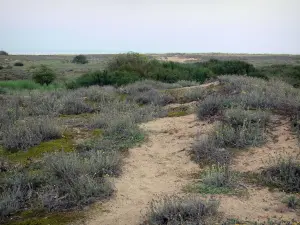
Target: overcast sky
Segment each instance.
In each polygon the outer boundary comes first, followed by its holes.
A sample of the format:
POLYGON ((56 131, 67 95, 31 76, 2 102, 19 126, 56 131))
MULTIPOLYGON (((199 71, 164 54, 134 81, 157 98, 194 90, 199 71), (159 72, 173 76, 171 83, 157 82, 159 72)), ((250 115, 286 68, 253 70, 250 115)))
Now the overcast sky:
POLYGON ((174 52, 224 52, 237 53, 277 53, 300 54, 300 0, 122 0, 0 0, 0 48, 12 53, 107 53, 132 51, 153 53, 174 52))

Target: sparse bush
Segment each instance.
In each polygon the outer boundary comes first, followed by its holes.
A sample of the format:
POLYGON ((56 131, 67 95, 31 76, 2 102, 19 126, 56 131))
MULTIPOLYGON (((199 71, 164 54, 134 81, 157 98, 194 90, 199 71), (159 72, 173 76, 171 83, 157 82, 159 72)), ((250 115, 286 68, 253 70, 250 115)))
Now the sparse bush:
POLYGON ((20 62, 21 61, 16 61, 14 64, 14 66, 20 66, 20 67, 24 66, 24 63, 20 62))
POLYGON ((282 158, 277 159, 274 165, 266 169, 262 172, 262 176, 263 181, 266 185, 278 188, 286 192, 299 192, 300 190, 300 165, 297 161, 290 157, 290 158, 286 159, 282 158))
POLYGON ((171 225, 187 224, 192 225, 206 224, 210 224, 217 223, 219 219, 218 206, 220 205, 215 201, 211 201, 205 202, 195 197, 180 197, 174 196, 172 197, 165 197, 159 200, 153 201, 150 204, 149 212, 146 216, 147 223, 151 225, 162 225, 166 224, 171 225))
POLYGON ((88 61, 85 55, 78 55, 74 57, 72 61, 72 63, 81 64, 87 64, 88 62, 88 61))
POLYGON ((26 150, 31 147, 37 145, 43 141, 54 139, 61 137, 61 133, 57 126, 49 119, 45 118, 43 119, 36 119, 38 120, 29 119, 21 121, 16 121, 16 123, 10 125, 3 133, 3 145, 5 149, 10 150, 26 150))
POLYGON ((56 75, 54 71, 52 69, 45 65, 40 65, 38 68, 33 71, 32 77, 35 82, 43 85, 44 84, 48 85, 54 81, 56 77, 56 75))

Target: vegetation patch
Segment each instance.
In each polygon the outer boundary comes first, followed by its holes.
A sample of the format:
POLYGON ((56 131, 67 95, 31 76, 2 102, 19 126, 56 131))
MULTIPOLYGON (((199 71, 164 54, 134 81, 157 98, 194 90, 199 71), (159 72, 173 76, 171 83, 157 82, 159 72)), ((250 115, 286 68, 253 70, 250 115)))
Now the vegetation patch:
POLYGON ((30 148, 26 151, 10 152, 3 150, 2 149, 0 155, 7 157, 10 161, 17 163, 26 164, 31 163, 32 160, 38 159, 42 157, 45 153, 49 153, 62 150, 65 152, 70 152, 74 150, 74 144, 70 138, 68 137, 58 139, 44 142, 36 146, 30 148))
POLYGON ((277 159, 273 166, 271 166, 263 171, 261 175, 263 183, 264 184, 272 188, 277 188, 281 190, 289 193, 292 192, 300 192, 300 163, 291 157, 287 159, 281 158, 277 159))
POLYGON ((216 223, 220 221, 220 215, 218 212, 219 203, 215 201, 210 201, 206 202, 196 197, 184 197, 173 196, 169 197, 164 197, 158 200, 153 200, 150 204, 148 212, 146 216, 146 223, 152 225, 159 225, 168 224, 170 225, 187 224, 195 225, 200 224, 211 224, 216 223))
POLYGON ((21 220, 13 217, 11 219, 9 222, 4 223, 4 225, 64 225, 69 224, 72 222, 77 221, 83 218, 84 218, 84 216, 83 212, 78 211, 70 212, 56 212, 50 213, 43 210, 29 210, 22 212, 19 217, 23 218, 21 220))
POLYGON ((191 185, 189 185, 184 189, 189 192, 194 192, 204 194, 222 194, 237 195, 241 195, 245 190, 242 189, 239 183, 240 181, 238 173, 231 171, 228 165, 213 165, 203 171, 200 176, 201 180, 201 181, 191 185))
POLYGON ((170 117, 178 117, 188 115, 188 112, 185 110, 179 110, 177 111, 172 111, 168 112, 167 116, 170 117))

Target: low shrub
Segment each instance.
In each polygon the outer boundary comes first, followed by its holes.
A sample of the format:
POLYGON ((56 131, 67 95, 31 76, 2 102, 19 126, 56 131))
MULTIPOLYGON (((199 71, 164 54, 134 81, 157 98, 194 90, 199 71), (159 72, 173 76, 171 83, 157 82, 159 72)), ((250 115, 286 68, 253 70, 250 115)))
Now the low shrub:
POLYGON ((220 123, 216 125, 213 131, 206 136, 201 136, 196 142, 192 148, 191 152, 195 161, 201 164, 205 164, 209 163, 216 164, 228 164, 230 161, 231 155, 227 148, 243 148, 251 146, 258 146, 262 144, 266 139, 264 132, 264 128, 260 122, 253 123, 248 121, 244 120, 242 125, 237 126, 233 126, 229 124, 225 123, 220 123))
POLYGON ((269 186, 277 188, 286 192, 299 192, 300 190, 300 164, 296 160, 291 157, 287 159, 281 158, 277 159, 275 163, 271 166, 263 171, 262 174, 263 183, 269 186))
POLYGON ((254 123, 260 123, 264 127, 269 120, 270 118, 270 113, 260 110, 245 110, 239 107, 240 108, 235 108, 227 109, 224 113, 224 120, 228 123, 232 125, 233 127, 242 126, 245 120, 253 124, 254 123))
POLYGON ((219 164, 223 165, 225 164, 229 164, 229 163, 231 159, 231 155, 229 151, 224 148, 217 142, 215 134, 212 133, 207 136, 200 136, 191 149, 192 157, 197 163, 202 164, 219 164))
POLYGON ((215 95, 211 95, 204 99, 199 105, 197 111, 197 115, 199 119, 206 119, 204 118, 215 116, 219 111, 223 109, 224 105, 224 98, 223 98, 220 96, 215 95))
POLYGON ((20 121, 16 121, 15 123, 10 125, 3 133, 3 141, 2 143, 4 148, 11 151, 20 150, 26 150, 31 147, 37 145, 43 141, 54 139, 61 137, 61 132, 59 128, 55 124, 55 123, 48 118, 41 119, 32 120, 34 119, 28 119, 20 121))
POLYGON ((89 105, 87 104, 83 98, 78 98, 77 96, 73 95, 69 95, 62 99, 62 102, 61 107, 59 111, 60 114, 69 115, 75 115, 85 113, 89 113, 93 111, 93 108, 89 105))
POLYGON ((190 192, 194 192, 204 194, 242 194, 242 190, 240 187, 239 182, 239 178, 237 173, 230 170, 229 165, 223 165, 217 164, 219 165, 213 165, 206 169, 201 173, 201 181, 187 187, 186 190, 190 192))
POLYGON ((205 224, 210 224, 217 223, 219 220, 218 206, 219 206, 218 202, 212 201, 205 202, 198 198, 194 197, 180 197, 174 196, 172 197, 165 197, 159 200, 152 201, 150 204, 149 211, 146 216, 146 220, 147 224, 154 225, 161 225, 166 224, 171 225, 188 224, 192 225, 205 224))
POLYGON ((46 156, 43 161, 46 172, 49 176, 50 181, 48 186, 44 187, 44 191, 40 197, 43 203, 44 207, 51 209, 56 209, 68 208, 76 206, 88 204, 100 198, 104 198, 108 196, 112 193, 112 188, 109 182, 103 177, 107 175, 112 175, 118 171, 119 171, 119 156, 113 152, 108 153, 104 152, 93 151, 81 157, 78 153, 64 153, 62 152, 46 156))

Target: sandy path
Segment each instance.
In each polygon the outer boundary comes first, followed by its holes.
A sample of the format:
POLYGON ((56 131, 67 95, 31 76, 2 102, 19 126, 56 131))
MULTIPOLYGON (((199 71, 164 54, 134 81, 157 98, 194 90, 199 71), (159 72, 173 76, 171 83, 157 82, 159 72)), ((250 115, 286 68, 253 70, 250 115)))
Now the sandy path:
POLYGON ((172 118, 163 118, 140 125, 149 133, 149 140, 144 144, 138 147, 129 150, 129 155, 125 160, 123 171, 123 175, 115 180, 116 194, 114 198, 102 205, 104 212, 93 212, 92 218, 85 224, 92 225, 132 225, 139 224, 146 209, 149 202, 158 195, 180 193, 183 186, 191 182, 191 174, 198 171, 198 166, 191 161, 186 151, 193 142, 196 134, 207 129, 211 126, 197 120, 194 115, 187 115, 187 116, 172 118))

